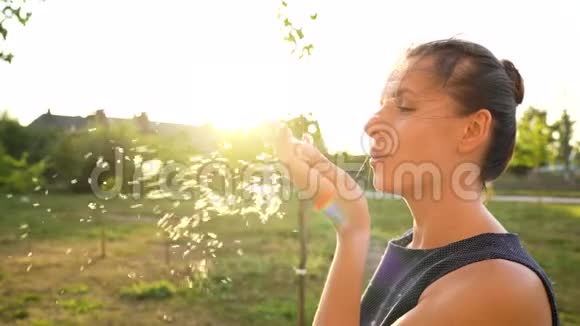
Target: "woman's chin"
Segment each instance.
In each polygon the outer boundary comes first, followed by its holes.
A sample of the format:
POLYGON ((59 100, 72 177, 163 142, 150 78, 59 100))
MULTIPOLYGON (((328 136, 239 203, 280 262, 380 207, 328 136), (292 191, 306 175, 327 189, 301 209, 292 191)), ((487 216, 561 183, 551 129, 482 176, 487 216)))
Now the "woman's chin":
POLYGON ((373 187, 376 192, 381 192, 381 193, 397 195, 401 196, 400 192, 395 190, 392 184, 381 175, 374 174, 372 179, 373 187))
POLYGON ((388 186, 387 188, 385 182, 385 181, 382 175, 380 174, 374 173, 373 176, 372 181, 374 190, 378 192, 389 192, 388 186))

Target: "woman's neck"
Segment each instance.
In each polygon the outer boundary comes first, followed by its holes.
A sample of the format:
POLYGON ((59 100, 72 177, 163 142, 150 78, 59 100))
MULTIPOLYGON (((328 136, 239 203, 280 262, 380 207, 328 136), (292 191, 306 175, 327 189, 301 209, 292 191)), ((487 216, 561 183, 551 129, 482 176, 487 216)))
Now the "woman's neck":
POLYGON ((407 247, 418 249, 426 249, 435 248, 479 234, 488 232, 495 233, 503 233, 507 232, 506 230, 487 209, 480 199, 472 200, 467 200, 450 191, 442 191, 440 198, 434 200, 433 196, 413 197, 415 196, 403 196, 413 216, 413 238, 407 247))

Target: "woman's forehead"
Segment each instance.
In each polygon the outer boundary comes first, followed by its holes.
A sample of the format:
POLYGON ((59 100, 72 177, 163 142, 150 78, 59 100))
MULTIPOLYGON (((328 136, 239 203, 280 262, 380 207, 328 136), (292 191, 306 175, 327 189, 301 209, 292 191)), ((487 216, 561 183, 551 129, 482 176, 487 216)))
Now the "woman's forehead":
POLYGON ((401 62, 394 67, 388 77, 383 92, 383 96, 395 95, 402 89, 416 93, 421 93, 435 91, 442 85, 434 73, 432 60, 429 58, 415 59, 417 58, 410 58, 401 62))

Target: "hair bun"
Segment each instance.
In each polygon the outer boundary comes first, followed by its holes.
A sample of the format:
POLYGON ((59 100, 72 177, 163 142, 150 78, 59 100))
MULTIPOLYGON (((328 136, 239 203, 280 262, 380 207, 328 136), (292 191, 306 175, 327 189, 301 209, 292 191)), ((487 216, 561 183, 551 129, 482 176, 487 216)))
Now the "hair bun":
POLYGON ((524 87, 523 80, 519 72, 516 68, 512 62, 504 58, 501 62, 508 76, 513 82, 514 88, 513 87, 514 97, 517 104, 521 104, 524 96, 524 87))

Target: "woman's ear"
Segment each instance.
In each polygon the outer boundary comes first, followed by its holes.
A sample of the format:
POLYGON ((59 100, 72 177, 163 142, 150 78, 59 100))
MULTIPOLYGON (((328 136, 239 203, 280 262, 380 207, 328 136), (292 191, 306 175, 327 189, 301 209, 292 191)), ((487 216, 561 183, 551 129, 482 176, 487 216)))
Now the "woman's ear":
POLYGON ((466 153, 471 152, 486 145, 490 137, 493 124, 493 119, 489 109, 481 109, 476 112, 468 116, 465 121, 466 121, 464 128, 462 137, 458 147, 459 153, 466 153))

